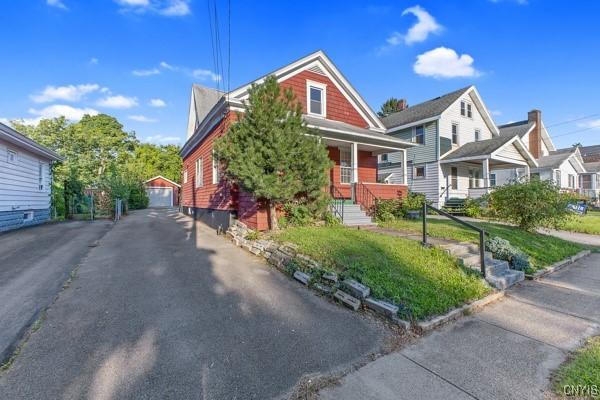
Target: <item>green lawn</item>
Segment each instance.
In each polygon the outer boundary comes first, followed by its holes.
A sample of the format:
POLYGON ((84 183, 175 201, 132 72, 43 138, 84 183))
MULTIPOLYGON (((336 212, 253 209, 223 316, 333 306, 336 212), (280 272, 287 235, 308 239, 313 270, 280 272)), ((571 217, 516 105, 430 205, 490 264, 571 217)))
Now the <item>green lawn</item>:
MULTIPOLYGON (((565 386, 575 386, 580 385, 589 387, 594 386, 600 391, 600 336, 591 339, 585 347, 576 352, 572 359, 562 366, 558 371, 556 375, 555 391, 560 394, 564 394, 564 390, 565 386)), ((593 397, 588 395, 589 398, 600 398, 600 396, 593 397)))
POLYGON ((279 233, 274 239, 297 244, 301 252, 315 259, 346 277, 351 277, 369 286, 375 298, 386 299, 404 307, 400 313, 403 318, 421 319, 446 312, 468 301, 483 297, 489 290, 478 275, 459 266, 457 261, 441 250, 423 248, 418 242, 377 233, 343 227, 294 227, 279 233))
MULTIPOLYGON (((570 242, 547 235, 526 232, 512 226, 490 223, 475 223, 493 236, 498 236, 507 240, 527 254, 531 259, 532 270, 537 270, 569 257, 589 247, 570 242)), ((466 241, 479 244, 479 234, 452 221, 446 220, 428 219, 428 231, 430 236, 440 238, 461 241, 466 241)), ((393 222, 381 223, 384 227, 420 233, 422 232, 422 220, 398 220, 393 222)))
POLYGON ((583 216, 575 216, 568 222, 562 225, 561 228, 568 231, 584 233, 591 234, 600 235, 600 212, 596 211, 590 211, 587 215, 583 216))

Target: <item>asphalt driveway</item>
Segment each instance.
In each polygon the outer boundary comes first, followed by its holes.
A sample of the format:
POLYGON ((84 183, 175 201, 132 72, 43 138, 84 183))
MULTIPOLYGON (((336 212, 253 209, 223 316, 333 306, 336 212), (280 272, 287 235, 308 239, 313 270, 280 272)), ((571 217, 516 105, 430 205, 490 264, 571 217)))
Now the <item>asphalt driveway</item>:
POLYGON ((326 301, 221 237, 217 237, 212 230, 172 210, 147 210, 132 214, 113 227, 91 251, 78 270, 78 276, 48 311, 46 319, 39 330, 33 334, 10 369, 0 375, 0 398, 21 399, 121 399, 125 398, 248 399, 265 399, 285 397, 299 380, 308 374, 325 373, 345 368, 380 349, 390 333, 379 323, 326 301))
POLYGON ((79 221, 37 226, 0 234, 0 364, 9 357, 27 329, 45 307, 52 303, 70 274, 84 258, 91 248, 112 226, 112 222, 100 221, 93 222, 79 221))

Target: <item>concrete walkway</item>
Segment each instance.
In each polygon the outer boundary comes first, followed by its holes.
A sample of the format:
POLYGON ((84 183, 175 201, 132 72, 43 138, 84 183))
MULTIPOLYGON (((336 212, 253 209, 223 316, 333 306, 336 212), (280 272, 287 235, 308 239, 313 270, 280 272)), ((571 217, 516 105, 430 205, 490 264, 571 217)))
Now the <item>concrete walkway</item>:
POLYGON ((448 325, 424 337, 414 344, 396 353, 385 356, 346 376, 339 385, 320 392, 320 399, 362 399, 394 400, 406 399, 542 399, 548 394, 551 372, 566 360, 568 353, 583 344, 586 338, 600 333, 600 254, 592 254, 569 267, 539 281, 527 281, 508 291, 505 299, 489 306, 481 312, 448 325))
MULTIPOLYGON (((571 232, 562 230, 548 229, 538 229, 538 232, 544 234, 556 237, 564 240, 586 245, 596 246, 600 247, 600 235, 587 234, 583 233, 571 232)), ((497 221, 489 221, 463 216, 459 219, 469 222, 475 222, 492 223, 504 225, 510 225, 510 224, 497 221)), ((427 218, 436 219, 448 220, 446 217, 437 215, 431 215, 427 218)))

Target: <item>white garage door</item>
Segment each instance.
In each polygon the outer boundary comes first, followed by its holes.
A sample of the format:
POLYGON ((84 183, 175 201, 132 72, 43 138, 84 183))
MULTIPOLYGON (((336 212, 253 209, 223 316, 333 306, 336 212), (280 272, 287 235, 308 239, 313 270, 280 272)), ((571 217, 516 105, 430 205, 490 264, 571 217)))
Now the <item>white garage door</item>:
POLYGON ((165 187, 152 187, 147 189, 147 193, 149 198, 149 207, 173 207, 173 189, 165 187))

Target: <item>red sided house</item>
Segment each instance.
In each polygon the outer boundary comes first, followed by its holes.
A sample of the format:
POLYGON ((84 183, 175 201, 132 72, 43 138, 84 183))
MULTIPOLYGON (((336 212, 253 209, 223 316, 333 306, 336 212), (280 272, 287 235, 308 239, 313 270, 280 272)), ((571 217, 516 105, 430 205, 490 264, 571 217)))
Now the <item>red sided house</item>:
MULTIPOLYGON (((276 77, 282 88, 291 88, 303 106, 305 121, 309 127, 318 129, 327 145, 331 159, 335 164, 330 173, 332 201, 332 210, 345 224, 362 224, 372 222, 364 211, 373 203, 375 198, 397 198, 407 195, 407 184, 397 185, 377 183, 377 155, 397 151, 405 152, 413 144, 384 134, 385 128, 377 116, 322 51, 318 51, 269 74, 276 77)), ((188 138, 181 151, 183 162, 182 207, 183 212, 216 228, 227 229, 233 216, 253 229, 263 230, 268 228, 267 210, 248 194, 222 180, 218 162, 213 157, 213 142, 216 137, 226 133, 228 126, 235 121, 237 113, 244 113, 243 101, 247 100, 250 83, 227 93, 195 85, 192 88, 188 126, 188 138)), ((261 83, 266 75, 252 82, 261 83)))
POLYGON ((153 208, 156 207, 175 207, 179 205, 179 197, 180 185, 164 177, 159 175, 144 182, 149 200, 149 207, 153 208))

